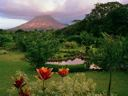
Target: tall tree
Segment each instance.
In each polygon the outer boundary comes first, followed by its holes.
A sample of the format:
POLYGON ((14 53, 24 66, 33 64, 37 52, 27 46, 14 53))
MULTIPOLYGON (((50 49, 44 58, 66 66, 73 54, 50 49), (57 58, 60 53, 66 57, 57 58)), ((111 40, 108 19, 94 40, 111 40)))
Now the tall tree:
POLYGON ((108 14, 112 11, 122 6, 123 6, 123 5, 117 2, 110 2, 101 4, 103 3, 99 4, 101 3, 96 4, 95 8, 92 10, 90 14, 89 14, 85 17, 86 23, 86 29, 87 31, 92 33, 96 36, 102 35, 101 34, 101 32, 104 32, 104 23, 106 22, 105 19, 108 14))
POLYGON ((105 3, 98 3, 96 4, 94 9, 92 10, 90 14, 89 13, 85 19, 90 20, 101 19, 105 17, 106 17, 107 14, 113 10, 115 10, 115 9, 120 7, 123 5, 118 2, 109 2, 107 3, 103 4, 105 3))
POLYGON ((125 6, 122 6, 110 12, 106 17, 106 19, 104 23, 104 28, 105 30, 103 31, 110 33, 108 34, 121 35, 128 35, 128 6, 124 5, 125 6))

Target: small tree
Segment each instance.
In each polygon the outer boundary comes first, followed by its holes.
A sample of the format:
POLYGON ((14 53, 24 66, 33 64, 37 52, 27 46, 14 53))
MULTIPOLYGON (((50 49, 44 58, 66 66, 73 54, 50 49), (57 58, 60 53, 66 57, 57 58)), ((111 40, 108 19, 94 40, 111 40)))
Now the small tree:
POLYGON ((90 49, 89 55, 90 59, 89 61, 97 64, 104 69, 108 70, 110 74, 109 77, 109 82, 107 96, 111 96, 111 88, 112 74, 112 70, 120 65, 123 60, 124 56, 123 43, 122 44, 121 40, 116 40, 114 39, 110 36, 106 34, 104 34, 103 33, 104 41, 100 48, 95 52, 92 52, 90 49))
POLYGON ((34 37, 34 40, 31 42, 30 43, 27 48, 27 52, 26 56, 29 62, 31 62, 31 64, 33 64, 37 69, 37 67, 41 67, 41 66, 45 65, 45 64, 49 58, 53 56, 58 49, 59 42, 58 39, 55 38, 52 33, 44 33, 40 34, 36 33, 34 37))

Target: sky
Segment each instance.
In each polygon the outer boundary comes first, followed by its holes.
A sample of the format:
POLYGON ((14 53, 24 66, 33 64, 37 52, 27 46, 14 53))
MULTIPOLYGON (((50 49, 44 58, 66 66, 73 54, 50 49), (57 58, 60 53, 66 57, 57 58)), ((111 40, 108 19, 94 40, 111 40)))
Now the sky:
POLYGON ((121 3, 128 3, 128 0, 0 0, 0 28, 5 29, 11 28, 19 25, 24 23, 28 21, 36 16, 45 15, 50 15, 59 21, 65 24, 68 24, 72 22, 73 20, 78 19, 82 19, 84 18, 86 14, 90 13, 91 11, 94 7, 96 3, 103 3, 117 1, 121 3))

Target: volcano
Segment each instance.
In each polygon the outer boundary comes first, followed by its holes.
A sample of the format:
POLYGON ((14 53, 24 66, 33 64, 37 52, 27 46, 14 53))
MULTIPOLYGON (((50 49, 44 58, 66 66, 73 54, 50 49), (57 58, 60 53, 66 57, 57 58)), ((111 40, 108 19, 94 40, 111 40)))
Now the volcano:
POLYGON ((44 30, 53 29, 57 30, 55 29, 60 29, 65 27, 66 26, 55 19, 51 16, 47 15, 42 15, 44 16, 38 16, 29 21, 28 22, 14 28, 11 29, 14 30, 19 30, 19 29, 27 31, 28 30, 33 30, 37 29, 38 30, 44 30))

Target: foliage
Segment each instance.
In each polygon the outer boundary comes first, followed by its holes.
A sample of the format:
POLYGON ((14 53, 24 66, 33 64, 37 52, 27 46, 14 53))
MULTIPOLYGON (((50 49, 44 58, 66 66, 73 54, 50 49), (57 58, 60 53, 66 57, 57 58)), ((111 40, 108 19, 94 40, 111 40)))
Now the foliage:
POLYGON ((80 35, 72 35, 69 37, 70 36, 67 37, 67 41, 72 42, 70 41, 74 41, 78 43, 79 44, 81 44, 81 40, 82 42, 81 37, 80 35))
POLYGON ((66 41, 68 42, 64 42, 63 46, 65 47, 63 48, 69 49, 78 47, 78 44, 75 42, 74 41, 70 42, 66 41))
POLYGON ((92 21, 97 19, 101 19, 105 17, 106 17, 107 14, 113 10, 122 6, 123 5, 118 2, 109 2, 107 3, 98 3, 96 4, 94 9, 92 10, 90 14, 87 15, 87 20, 91 20, 92 21))
POLYGON ((59 42, 57 38, 54 38, 54 35, 51 33, 39 33, 41 34, 35 33, 34 36, 33 40, 30 42, 29 43, 27 50, 26 58, 30 61, 28 62, 32 62, 30 63, 32 64, 36 67, 40 67, 45 64, 47 60, 55 54, 58 49, 59 45, 59 42))
POLYGON ((109 34, 119 35, 121 34, 125 36, 127 34, 128 36, 127 32, 128 28, 127 23, 128 11, 127 13, 128 9, 128 6, 124 4, 120 4, 119 2, 109 2, 107 3, 100 3, 96 4, 94 9, 88 14, 86 16, 83 20, 80 21, 61 30, 60 30, 65 36, 80 35, 80 33, 83 31, 87 31, 85 32, 91 33, 96 37, 100 37, 103 35, 100 33, 105 32, 109 34))
POLYGON ((120 7, 112 11, 107 15, 105 24, 104 28, 105 30, 103 31, 110 33, 108 34, 120 35, 124 35, 122 36, 128 35, 128 6, 123 6, 121 7, 120 7))
MULTIPOLYGON (((49 80, 47 80, 46 85, 45 83, 46 89, 44 90, 42 90, 42 88, 44 85, 42 81, 40 80, 35 81, 30 83, 30 85, 25 88, 29 87, 30 88, 31 96, 43 96, 41 95, 48 96, 86 96, 84 95, 89 96, 105 96, 105 94, 103 93, 96 93, 95 88, 96 85, 92 79, 90 79, 86 78, 85 74, 80 74, 79 73, 75 74, 75 75, 71 77, 67 76, 65 77, 60 77, 52 79, 49 83, 49 80), (61 79, 63 78, 63 80, 61 79)), ((12 88, 8 90, 9 96, 17 96, 16 91, 16 90, 13 86, 12 88)), ((26 79, 27 77, 28 76, 24 75, 25 77, 26 79)), ((18 76, 20 75, 21 76, 21 72, 18 76)), ((23 74, 25 73, 22 73, 23 74)), ((27 80, 28 82, 28 79, 27 80)))
POLYGON ((123 48, 123 44, 120 39, 114 39, 110 36, 106 34, 103 34, 105 39, 104 40, 104 41, 98 50, 95 51, 91 50, 90 51, 89 56, 90 54, 89 58, 90 56, 90 61, 94 63, 99 64, 103 69, 107 69, 107 70, 111 67, 115 69, 115 68, 119 68, 119 67, 121 63, 122 62, 123 62, 124 55, 123 52, 124 54, 123 50, 124 52, 123 48))
POLYGON ((27 49, 27 47, 29 40, 33 39, 31 38, 33 37, 30 38, 30 37, 32 33, 29 34, 29 37, 27 33, 22 33, 24 32, 20 33, 16 32, 14 36, 14 39, 16 43, 17 48, 21 51, 25 52, 27 49))
POLYGON ((5 47, 5 45, 6 45, 14 40, 13 39, 13 38, 10 33, 0 33, 0 47, 5 47))
MULTIPOLYGON (((88 96, 90 95, 88 94, 94 94, 95 90, 95 83, 90 79, 82 78, 86 75, 82 74, 83 75, 78 74, 72 77, 73 78, 66 76, 68 77, 64 77, 62 82, 61 78, 63 77, 50 81, 52 82, 47 82, 47 90, 46 88, 44 96, 46 94, 52 96, 75 96, 73 95, 78 96, 85 96, 86 93, 87 95, 88 96)), ((32 83, 33 85, 32 90, 33 88, 33 92, 37 92, 36 94, 39 94, 36 96, 39 96, 44 93, 42 91, 41 89, 42 83, 39 81, 36 82, 32 83), (41 90, 36 90, 39 89, 41 90)), ((32 93, 34 94, 36 93, 32 93)))
POLYGON ((111 96, 110 93, 111 93, 111 89, 112 75, 112 69, 119 67, 120 67, 120 66, 124 60, 124 51, 123 44, 120 39, 116 39, 118 40, 112 38, 112 37, 107 34, 104 33, 103 35, 105 40, 104 41, 101 48, 96 53, 94 52, 91 53, 90 58, 92 58, 92 61, 96 64, 100 65, 100 67, 102 67, 104 69, 109 70, 110 74, 109 79, 108 89, 107 96, 111 96))
POLYGON ((82 41, 82 45, 83 44, 87 46, 89 46, 96 43, 96 37, 93 36, 93 34, 90 34, 86 32, 81 32, 80 36, 82 41))
POLYGON ((29 80, 26 74, 20 71, 15 72, 17 73, 11 78, 16 82, 12 85, 15 85, 10 89, 6 91, 9 93, 11 93, 12 96, 17 96, 19 94, 19 96, 31 96, 29 95, 30 93, 30 89, 28 84, 30 84, 28 82, 29 80), (21 86, 18 85, 21 83, 21 86), (17 90, 18 92, 18 93, 16 92, 17 90), (21 81, 20 82, 20 80, 21 80, 21 81))

